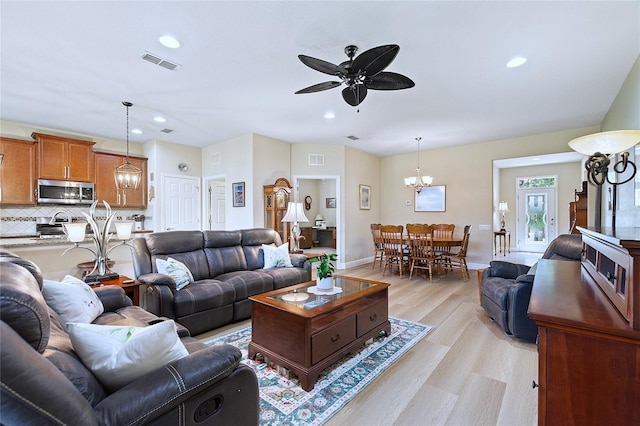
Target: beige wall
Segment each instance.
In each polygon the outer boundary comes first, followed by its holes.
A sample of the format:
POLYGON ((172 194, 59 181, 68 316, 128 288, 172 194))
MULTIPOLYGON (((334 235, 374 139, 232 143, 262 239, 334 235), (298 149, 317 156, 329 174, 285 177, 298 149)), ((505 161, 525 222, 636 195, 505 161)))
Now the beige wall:
POLYGON ((280 140, 261 135, 253 134, 253 184, 254 188, 253 197, 253 205, 257 207, 253 211, 253 223, 247 227, 264 227, 264 213, 263 186, 273 184, 277 178, 283 177, 291 181, 290 170, 291 144, 280 140))
MULTIPOLYGON (((602 123, 602 131, 623 130, 640 130, 640 55, 639 55, 602 123)), ((635 184, 631 182, 618 186, 618 209, 616 215, 616 226, 621 227, 640 227, 640 206, 634 205, 635 191, 640 192, 640 171, 636 175, 635 184)), ((611 225, 611 212, 607 209, 606 197, 603 195, 603 224, 611 225)), ((638 155, 634 155, 634 149, 630 150, 630 159, 634 160, 636 164, 640 169, 640 145, 636 145, 635 151, 638 155)), ((603 188, 603 194, 608 194, 607 184, 603 188)))
POLYGON ((468 254, 469 263, 477 265, 487 265, 492 255, 493 231, 479 231, 479 224, 492 225, 494 221, 493 192, 494 159, 515 158, 525 156, 569 152, 568 141, 576 137, 596 132, 598 128, 590 127, 461 146, 423 151, 420 156, 423 173, 434 177, 433 185, 446 185, 446 212, 414 212, 414 193, 412 189, 403 187, 403 177, 415 175, 417 160, 416 153, 381 158, 381 221, 388 224, 427 223, 453 223, 460 227, 467 224, 473 225, 468 254), (406 205, 407 200, 411 201, 411 205, 406 205))

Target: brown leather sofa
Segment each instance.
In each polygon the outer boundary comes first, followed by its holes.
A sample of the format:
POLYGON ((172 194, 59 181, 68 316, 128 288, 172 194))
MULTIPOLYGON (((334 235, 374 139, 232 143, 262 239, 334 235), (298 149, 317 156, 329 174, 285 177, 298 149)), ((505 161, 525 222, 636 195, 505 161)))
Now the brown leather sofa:
POLYGON ((173 231, 153 233, 133 240, 133 262, 135 274, 139 282, 148 286, 141 294, 141 306, 157 315, 174 319, 185 327, 194 335, 214 329, 230 323, 250 318, 251 312, 250 296, 309 281, 311 277, 311 265, 304 254, 290 254, 293 267, 264 269, 264 256, 261 244, 279 246, 283 243, 278 233, 274 229, 255 228, 251 229, 228 231, 173 231), (157 273, 156 259, 165 259, 170 257, 184 263, 193 275, 194 281, 177 291, 175 282, 170 276, 157 273))
MULTIPOLYGON (((256 375, 248 366, 240 364, 241 352, 233 346, 223 345, 210 347, 189 336, 186 329, 182 328, 178 332, 190 355, 152 372, 111 393, 105 389, 79 359, 74 350, 60 318, 46 303, 41 292, 43 280, 39 268, 31 262, 4 251, 0 251, 0 425, 135 425, 258 424, 259 397, 256 375)), ((106 310, 94 323, 109 324, 146 325, 163 320, 131 304, 121 288, 112 285, 95 289, 106 310)))

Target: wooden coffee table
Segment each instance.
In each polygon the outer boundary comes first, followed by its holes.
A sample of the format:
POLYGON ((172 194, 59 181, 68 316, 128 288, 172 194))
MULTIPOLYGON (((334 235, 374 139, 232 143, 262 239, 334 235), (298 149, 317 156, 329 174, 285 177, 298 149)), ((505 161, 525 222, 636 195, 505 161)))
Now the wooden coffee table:
POLYGON ((254 358, 258 354, 263 355, 269 362, 287 369, 298 377, 302 388, 306 391, 313 389, 316 380, 321 371, 338 360, 346 354, 361 347, 365 341, 377 336, 380 332, 391 333, 391 327, 388 317, 388 284, 376 281, 344 276, 335 276, 336 286, 342 288, 342 292, 334 295, 317 295, 306 292, 309 288, 315 286, 315 281, 305 283, 249 297, 252 302, 252 340, 248 348, 248 358, 254 358))

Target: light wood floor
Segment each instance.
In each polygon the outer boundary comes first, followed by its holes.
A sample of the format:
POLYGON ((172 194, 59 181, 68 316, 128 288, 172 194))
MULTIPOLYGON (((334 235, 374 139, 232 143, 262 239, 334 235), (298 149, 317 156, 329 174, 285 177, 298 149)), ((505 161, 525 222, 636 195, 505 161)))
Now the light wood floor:
MULTIPOLYGON (((476 271, 471 271, 471 280, 463 283, 459 273, 450 273, 431 282, 420 277, 409 281, 407 277, 387 274, 383 277, 379 268, 373 269, 370 264, 338 271, 339 274, 380 280, 389 283, 389 315, 433 326, 434 330, 388 369, 328 421, 327 425, 534 425, 537 421, 537 389, 532 389, 532 381, 537 379, 538 364, 536 344, 525 343, 506 336, 498 326, 489 319, 479 304, 476 271)), ((247 324, 246 322, 216 330, 216 335, 247 324)))

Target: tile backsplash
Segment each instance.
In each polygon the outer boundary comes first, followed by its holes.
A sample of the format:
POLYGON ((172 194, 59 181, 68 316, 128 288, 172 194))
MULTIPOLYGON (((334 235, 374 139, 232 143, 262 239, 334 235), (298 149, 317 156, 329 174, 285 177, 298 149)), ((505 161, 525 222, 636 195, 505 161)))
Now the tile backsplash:
MULTIPOLYGON (((89 206, 71 206, 43 205, 32 207, 14 207, 2 208, 0 212, 0 236, 27 235, 31 235, 36 234, 36 223, 38 218, 43 217, 51 218, 57 211, 66 211, 71 217, 85 219, 81 212, 89 213, 89 206)), ((144 210, 135 209, 135 210, 120 209, 112 211, 116 213, 115 220, 131 220, 132 215, 137 214, 145 214, 144 210)), ((106 216, 106 210, 101 206, 96 209, 96 216, 98 220, 106 216)), ((151 223, 151 218, 146 216, 145 225, 145 229, 150 229, 151 223)), ((59 218, 66 217, 60 214, 59 218)))

